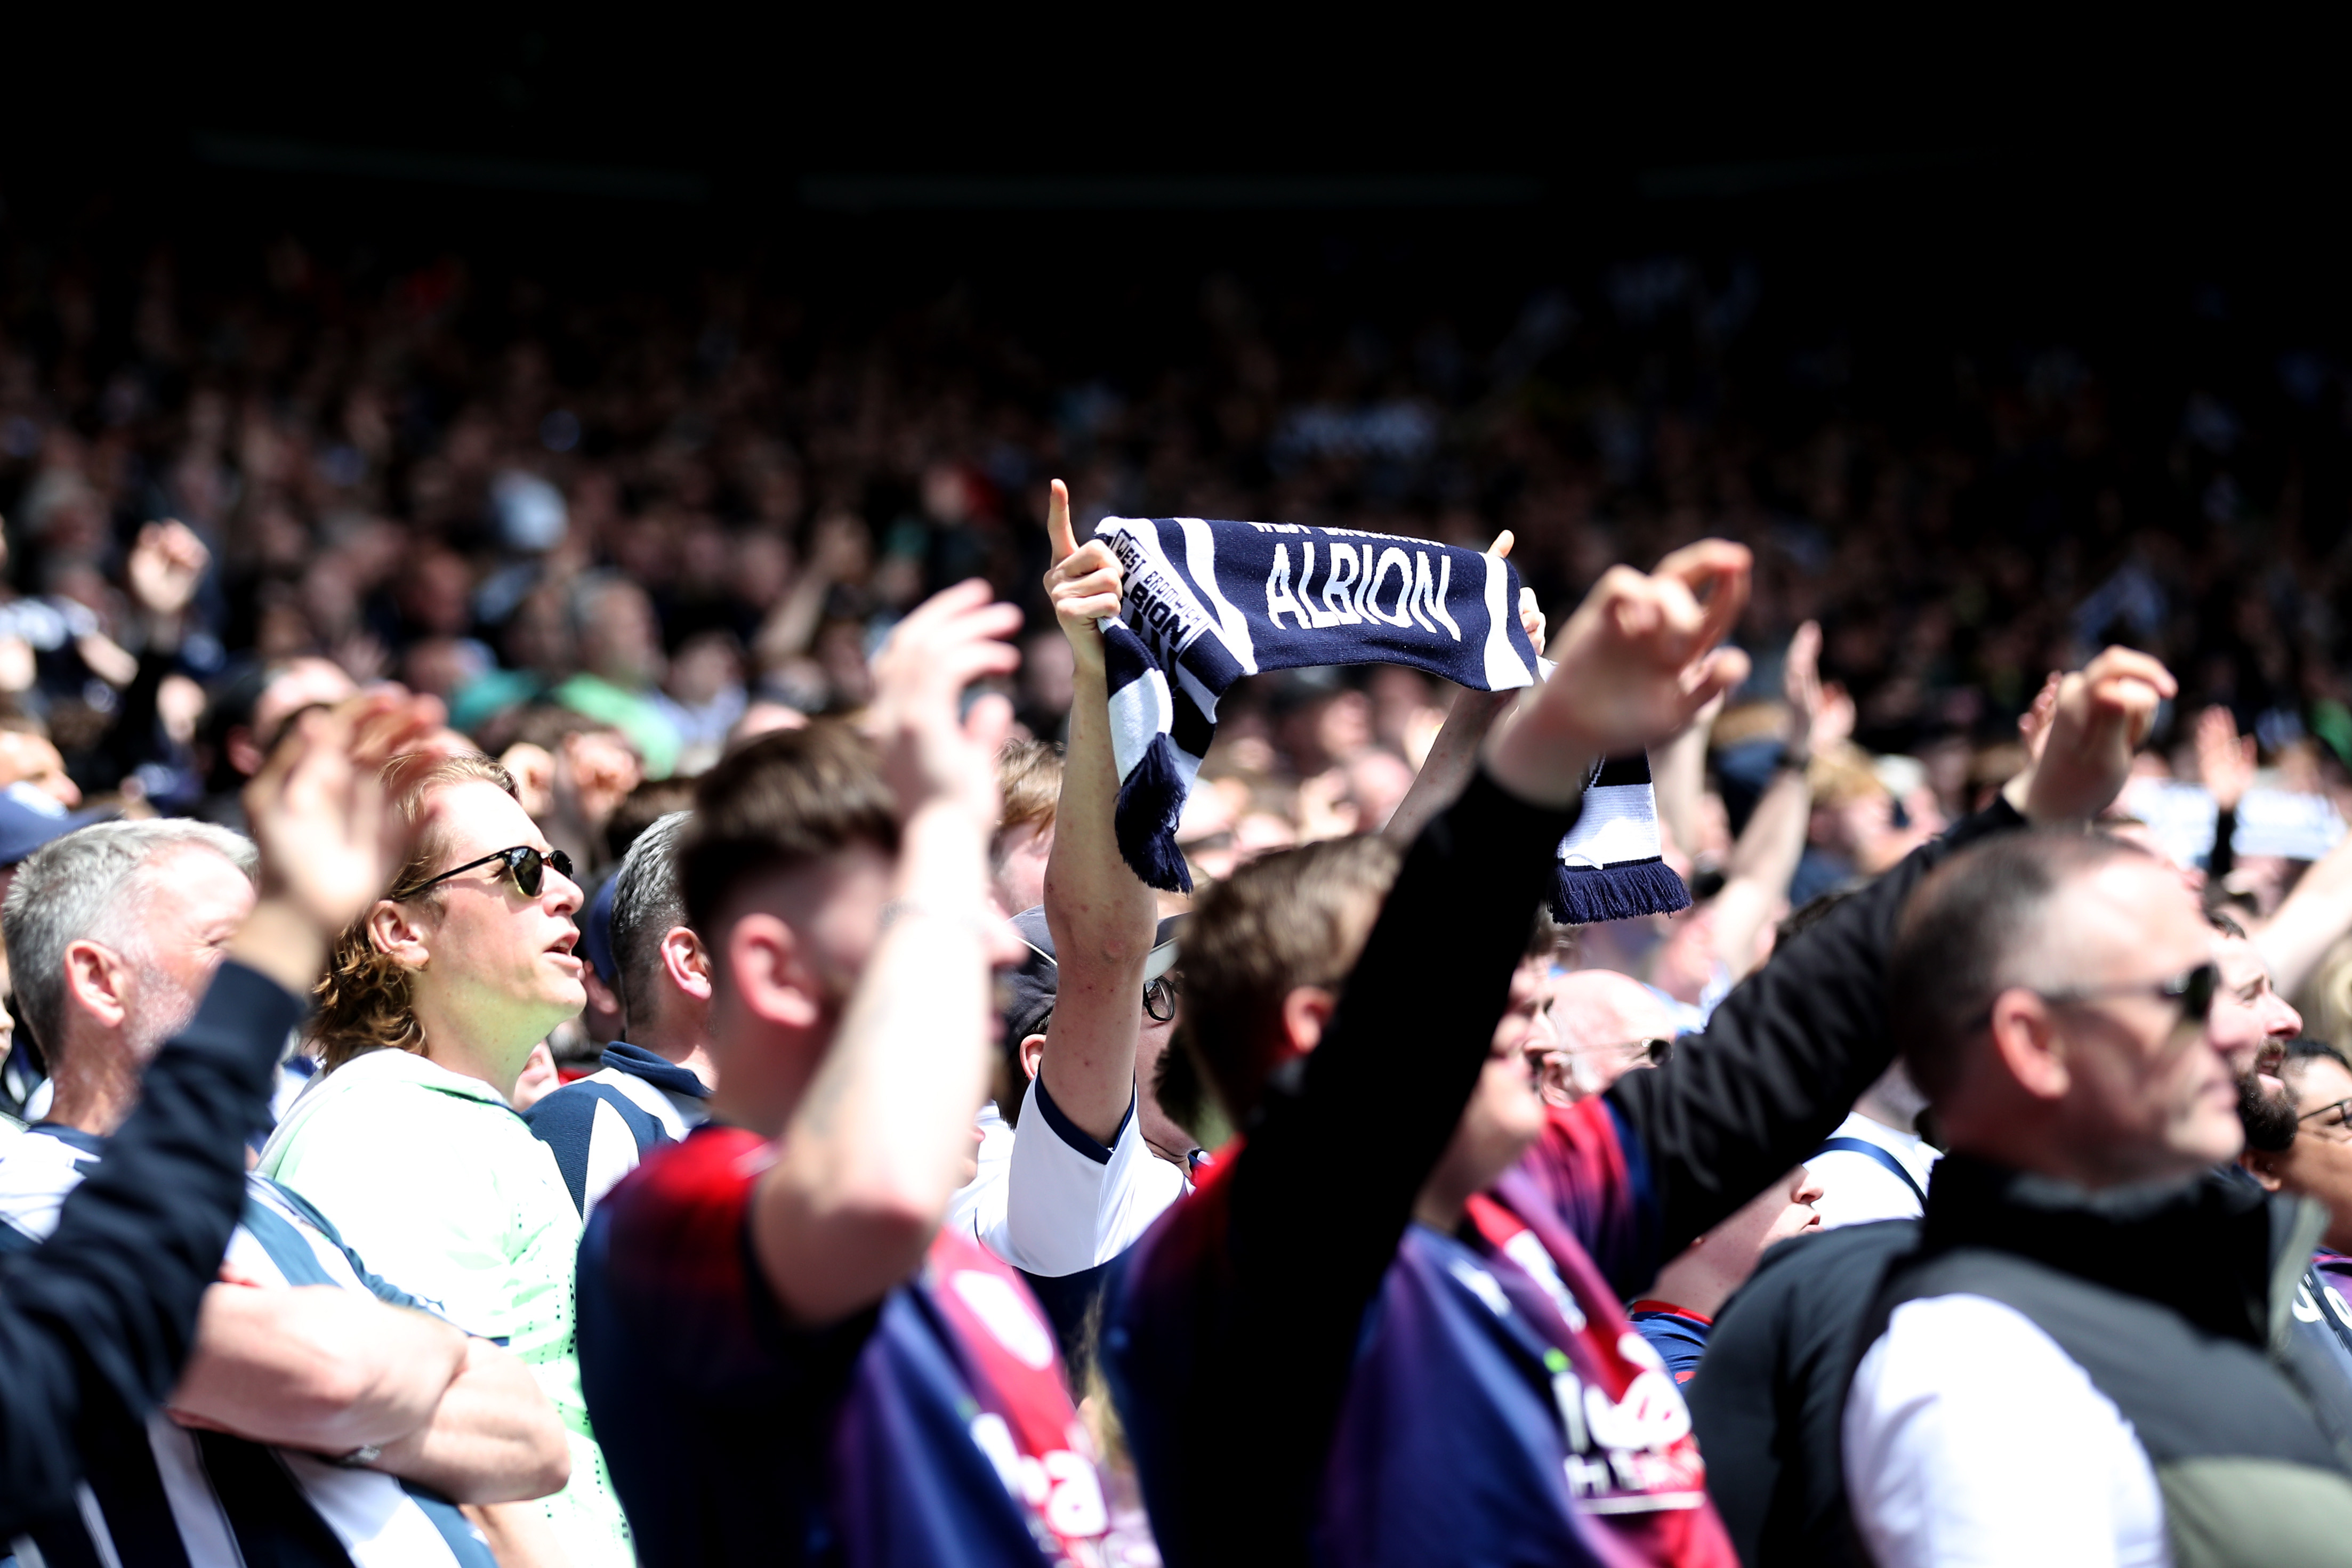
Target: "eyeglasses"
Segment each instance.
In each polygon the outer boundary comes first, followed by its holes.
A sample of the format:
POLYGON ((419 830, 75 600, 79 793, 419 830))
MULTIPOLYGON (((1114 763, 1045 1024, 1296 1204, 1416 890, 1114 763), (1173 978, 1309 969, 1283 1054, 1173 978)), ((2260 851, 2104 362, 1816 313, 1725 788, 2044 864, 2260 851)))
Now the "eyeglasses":
POLYGON ((1655 1037, 1584 1049, 1593 1055, 1616 1055, 1634 1064, 1662 1065, 1671 1056, 1674 1042, 1671 1039, 1655 1037))
POLYGON ((404 893, 393 895, 397 899, 413 898, 434 886, 484 865, 500 862, 526 898, 538 898, 543 886, 543 870, 550 865, 561 875, 570 880, 573 874, 572 862, 565 852, 559 850, 544 852, 529 846, 516 846, 489 854, 439 874, 404 893))
POLYGON ((2207 1019, 2221 983, 2219 966, 2208 961, 2167 979, 2053 992, 2035 992, 2046 1001, 2060 1004, 2094 1000, 2112 997, 2144 995, 2179 1003, 2183 1021, 2201 1023, 2207 1019))
POLYGON ((1143 992, 1143 1007, 1146 1016, 1153 1021, 1164 1023, 1172 1021, 1175 1016, 1177 999, 1181 993, 1181 982, 1175 975, 1166 975, 1148 982, 1143 992))
POLYGON ((2352 1099, 2344 1099, 2299 1115, 2298 1123, 2318 1122, 2317 1131, 2341 1141, 2352 1137, 2352 1099))

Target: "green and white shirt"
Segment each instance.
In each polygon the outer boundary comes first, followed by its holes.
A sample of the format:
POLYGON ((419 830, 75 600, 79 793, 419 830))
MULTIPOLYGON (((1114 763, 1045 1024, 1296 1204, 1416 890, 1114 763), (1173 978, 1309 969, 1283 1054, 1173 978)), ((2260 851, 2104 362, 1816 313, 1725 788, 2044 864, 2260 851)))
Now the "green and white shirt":
POLYGON ((574 1270, 582 1224, 551 1151, 492 1088, 415 1054, 390 1049, 369 1051, 311 1082, 280 1122, 260 1156, 258 1172, 299 1194, 325 1214, 369 1265, 472 1333, 501 1343, 529 1367, 569 1430, 572 1476, 567 1487, 543 1502, 572 1568, 634 1568, 627 1525, 591 1427, 582 1391, 575 1343, 574 1270))

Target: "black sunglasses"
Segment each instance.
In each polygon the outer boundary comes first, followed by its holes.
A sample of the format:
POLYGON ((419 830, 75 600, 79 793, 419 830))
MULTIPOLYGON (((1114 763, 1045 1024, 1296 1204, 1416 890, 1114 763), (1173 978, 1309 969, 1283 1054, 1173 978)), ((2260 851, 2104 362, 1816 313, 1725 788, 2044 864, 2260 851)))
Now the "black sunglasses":
POLYGON ((572 862, 565 852, 559 850, 544 852, 529 846, 516 846, 487 855, 437 875, 394 897, 400 899, 413 898, 434 886, 477 868, 495 862, 502 862, 524 897, 536 898, 543 888, 543 870, 551 864, 558 873, 570 880, 573 874, 572 862))
POLYGON ((2154 982, 2139 982, 2113 986, 2038 993, 2047 1001, 2059 1004, 2093 1000, 2109 997, 2150 995, 2179 1004, 2183 1021, 2203 1023, 2209 1017, 2211 1005, 2221 985, 2221 974, 2217 965, 2209 961, 2168 978, 2154 982))

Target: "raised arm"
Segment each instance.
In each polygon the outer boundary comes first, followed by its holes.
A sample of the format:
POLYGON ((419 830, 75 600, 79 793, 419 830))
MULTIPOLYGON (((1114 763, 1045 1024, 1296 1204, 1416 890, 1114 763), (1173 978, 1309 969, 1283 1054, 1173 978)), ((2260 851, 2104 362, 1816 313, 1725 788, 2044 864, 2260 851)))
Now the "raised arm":
POLYGON ((1097 540, 1076 546, 1069 517, 1067 489, 1058 478, 1052 483, 1047 528, 1055 559, 1045 583, 1075 659, 1068 748, 1045 879, 1044 905, 1056 958, 1056 994, 1038 1076, 1057 1109, 1097 1144, 1111 1145, 1133 1102, 1144 975, 1156 927, 1156 900, 1118 852, 1114 821, 1118 782, 1110 738, 1107 676, 1098 620, 1119 613, 1121 573, 1108 547, 1097 540))
POLYGON ((373 896, 383 867, 382 815, 373 773, 383 758, 439 722, 439 707, 377 695, 306 718, 248 788, 246 805, 262 851, 262 895, 192 1019, 147 1068, 141 1100, 96 1171, 65 1201, 57 1228, 41 1247, 0 1262, 0 1537, 66 1502, 81 1469, 72 1437, 86 1411, 108 1399, 144 1415, 176 1384, 194 1342, 199 1313, 244 1201, 244 1137, 261 1122, 276 1064, 335 933, 373 896))
POLYGON ((1277 1343, 1298 1345, 1298 1322, 1327 1326, 1343 1350, 1407 1223, 1415 1196, 1445 1149, 1486 1058, 1534 915, 1594 759, 1632 751, 1677 729, 1696 709, 1745 675, 1746 655, 1717 645, 1744 606, 1749 555, 1742 547, 1710 540, 1670 556, 1654 577, 1614 568, 1562 628, 1559 667, 1544 685, 1518 696, 1512 714, 1486 740, 1479 776, 1410 850, 1295 1098, 1275 1103, 1233 1169, 1231 1241, 1235 1269, 1274 1310, 1296 1320, 1277 1343), (1379 1158, 1365 1158, 1366 1130, 1378 1129, 1379 1158))
POLYGON ((2252 935, 2252 941, 2269 967, 2273 988, 2292 996, 2310 978, 2335 943, 2352 931, 2352 834, 2347 834, 2332 851, 2311 866, 2270 920, 2252 935))
POLYGON ((1783 758, 1732 850, 1724 884, 1712 904, 1712 925, 1717 956, 1736 980, 1753 968, 1758 940, 1766 926, 1777 917, 1803 852, 1812 801, 1807 777, 1809 760, 1818 749, 1845 738, 1853 727, 1854 705, 1842 691, 1825 690, 1818 675, 1819 625, 1808 621, 1793 635, 1786 658, 1784 687, 1790 717, 1783 758))
MULTIPOLYGON (((900 810, 902 843, 882 928, 827 1053, 790 1120, 778 1159, 753 1197, 754 1245, 771 1287, 789 1314, 803 1324, 833 1323, 877 1301, 918 1268, 970 1159, 972 1117, 986 1092, 992 964, 1012 961, 1019 946, 989 898, 986 852, 998 805, 993 761, 1011 722, 1008 704, 985 696, 960 719, 960 695, 972 681, 1014 669, 1019 654, 1004 640, 1021 625, 1017 608, 990 602, 986 584, 974 580, 935 595, 901 622, 876 660, 877 691, 870 718, 900 810)), ((746 919, 729 938, 730 962, 745 962, 744 943, 771 940, 746 919)))
MULTIPOLYGON (((1992 807, 1921 848, 1796 939, 1726 998, 1704 1035, 1683 1041, 1664 1068, 1625 1076, 1607 1092, 1610 1103, 1641 1147, 1660 1200, 1657 1258, 1672 1256, 1816 1148, 1891 1058, 1884 997, 1885 967, 1904 899, 1919 880, 1959 845, 2003 829, 2088 821, 2115 797, 2159 701, 2176 689, 2164 666, 2146 654, 2111 648, 2062 684, 2041 755, 1992 807)), ((1649 1283, 1645 1277, 1612 1281, 1629 1294, 1649 1283)))
MULTIPOLYGON (((1401 846, 1410 846, 1434 818, 1458 799, 1476 769, 1480 749, 1490 729, 1520 695, 1512 691, 1493 692, 1457 687, 1449 712, 1407 793, 1381 831, 1383 836, 1401 846)), ((1546 619, 1531 588, 1521 588, 1519 608, 1521 622, 1539 656, 1546 646, 1546 619)), ((1507 528, 1499 534, 1488 553, 1507 559, 1515 538, 1507 528)))

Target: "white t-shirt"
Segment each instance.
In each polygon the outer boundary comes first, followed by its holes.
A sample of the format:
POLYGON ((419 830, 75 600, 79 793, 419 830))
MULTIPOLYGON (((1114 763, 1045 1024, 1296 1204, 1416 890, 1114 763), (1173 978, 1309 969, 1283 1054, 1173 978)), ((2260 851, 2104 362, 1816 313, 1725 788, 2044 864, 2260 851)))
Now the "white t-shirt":
POLYGON ((2149 1458, 2119 1410, 2047 1333, 2013 1308, 1983 1297, 1957 1293, 1900 1304, 1857 1368, 1843 1415, 1843 1467, 1850 1505, 1874 1562, 1885 1568, 2153 1568, 2170 1563, 2160 1491, 2149 1458))
POLYGON ((1097 1142, 1064 1116, 1040 1082, 1033 1081, 1024 1098, 1020 1132, 1004 1123, 992 1102, 982 1111, 979 1175, 950 1199, 947 1221, 970 1233, 1000 1260, 1033 1274, 1057 1279, 1094 1267, 1123 1252, 1170 1206, 1192 1188, 1184 1172, 1155 1155, 1141 1139, 1134 1101, 1108 1146, 1097 1142))
MULTIPOLYGON (((1816 1154, 1805 1161, 1807 1170, 1823 1191, 1815 1206, 1822 1228, 1879 1220, 1920 1218, 1924 1209, 1917 1195, 1897 1176, 1865 1154, 1841 1151, 1816 1154)), ((1858 1139, 1889 1152, 1925 1192, 1940 1153, 1916 1134, 1901 1132, 1854 1111, 1835 1129, 1831 1137, 1858 1139)))

